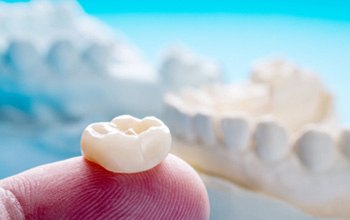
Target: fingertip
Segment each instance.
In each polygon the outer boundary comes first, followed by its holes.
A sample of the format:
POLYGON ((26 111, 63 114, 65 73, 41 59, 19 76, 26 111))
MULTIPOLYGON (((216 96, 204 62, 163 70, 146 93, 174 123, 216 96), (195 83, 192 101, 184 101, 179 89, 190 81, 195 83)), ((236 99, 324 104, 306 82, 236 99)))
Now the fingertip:
POLYGON ((14 193, 20 203, 26 216, 40 216, 40 219, 54 219, 60 217, 71 219, 77 218, 124 219, 128 218, 139 219, 209 219, 209 203, 207 193, 203 183, 197 173, 185 162, 173 155, 169 155, 161 164, 150 170, 141 173, 131 174, 118 174, 109 172, 98 165, 85 160, 81 157, 55 163, 36 168, 3 181, 0 185, 14 193))

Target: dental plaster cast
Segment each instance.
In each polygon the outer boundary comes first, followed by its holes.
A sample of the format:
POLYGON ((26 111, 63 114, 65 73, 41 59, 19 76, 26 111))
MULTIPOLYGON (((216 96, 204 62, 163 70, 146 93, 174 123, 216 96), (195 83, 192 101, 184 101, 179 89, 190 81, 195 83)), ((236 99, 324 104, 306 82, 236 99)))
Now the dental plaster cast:
POLYGON ((141 120, 128 115, 115 117, 111 122, 103 122, 90 124, 83 132, 81 140, 82 153, 85 158, 90 161, 100 165, 111 172, 120 173, 135 173, 148 170, 159 164, 169 153, 171 146, 171 135, 167 126, 161 121, 154 117, 146 117, 141 120))
POLYGON ((288 203, 311 215, 322 217, 350 218, 350 140, 349 129, 340 130, 337 126, 331 95, 315 75, 290 63, 283 60, 273 60, 267 62, 263 62, 254 67, 251 79, 247 82, 236 85, 218 85, 208 86, 201 89, 187 89, 176 94, 172 93, 165 96, 166 111, 165 116, 169 121, 168 125, 171 130, 186 131, 186 135, 180 132, 174 133, 174 138, 172 152, 184 159, 200 171, 223 178, 261 195, 269 195, 288 203), (198 117, 202 112, 206 112, 205 116, 198 117), (183 137, 196 137, 189 140, 183 137))
POLYGON ((58 123, 74 120, 78 121, 109 117, 127 112, 133 115, 145 115, 150 114, 159 116, 162 108, 162 94, 171 89, 177 90, 185 86, 198 86, 212 82, 217 82, 221 80, 222 71, 216 63, 209 59, 205 59, 189 50, 179 47, 169 48, 160 61, 160 66, 154 66, 143 57, 136 46, 130 43, 123 35, 92 16, 85 13, 81 7, 74 1, 32 1, 28 3, 8 3, 0 1, 0 13, 1 17, 0 32, 0 88, 6 88, 1 92, 2 98, 0 105, 0 121, 23 122, 34 121, 39 124, 58 123), (66 15, 64 20, 61 15, 66 15))
POLYGON ((198 55, 187 49, 170 49, 160 61, 160 65, 156 66, 147 61, 141 54, 139 49, 117 30, 109 27, 101 21, 83 11, 76 1, 33 1, 22 3, 7 3, 0 0, 0 129, 2 134, 10 132, 9 137, 17 136, 13 139, 26 139, 25 135, 17 138, 19 128, 23 129, 24 123, 28 129, 23 134, 28 132, 37 137, 35 142, 25 141, 26 148, 40 145, 44 149, 50 149, 69 156, 73 156, 79 153, 79 147, 71 148, 66 146, 79 146, 79 136, 86 123, 95 120, 102 120, 126 113, 136 116, 153 115, 158 117, 161 115, 163 94, 171 89, 177 90, 185 85, 200 85, 210 82, 217 82, 221 80, 222 69, 215 63, 198 55), (14 125, 14 129, 7 128, 14 125))

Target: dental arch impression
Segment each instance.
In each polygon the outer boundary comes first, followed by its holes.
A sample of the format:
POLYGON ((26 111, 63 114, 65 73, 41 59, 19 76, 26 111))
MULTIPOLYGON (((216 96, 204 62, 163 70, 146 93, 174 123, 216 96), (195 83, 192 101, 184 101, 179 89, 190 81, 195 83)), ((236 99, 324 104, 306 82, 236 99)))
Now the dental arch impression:
POLYGON ((232 85, 214 85, 205 87, 201 89, 187 88, 178 93, 170 93, 165 96, 165 116, 169 127, 174 136, 172 152, 185 160, 201 172, 223 178, 250 190, 282 200, 312 215, 326 217, 350 218, 350 129, 346 128, 342 129, 338 127, 333 107, 333 98, 316 75, 289 62, 282 60, 272 60, 256 65, 248 82, 232 85))
POLYGON ((146 117, 141 120, 128 115, 115 117, 111 122, 103 122, 90 124, 83 132, 81 141, 82 153, 85 158, 90 161, 100 165, 109 171, 117 173, 133 173, 142 172, 151 169, 160 163, 169 153, 171 145, 171 135, 167 126, 161 121, 154 117, 146 117))

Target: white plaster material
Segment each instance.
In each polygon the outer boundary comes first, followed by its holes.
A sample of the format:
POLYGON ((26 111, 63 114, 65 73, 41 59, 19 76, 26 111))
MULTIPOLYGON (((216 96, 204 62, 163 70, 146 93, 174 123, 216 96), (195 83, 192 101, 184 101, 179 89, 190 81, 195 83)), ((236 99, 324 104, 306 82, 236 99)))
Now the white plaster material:
POLYGON ((206 113, 198 113, 193 116, 194 131, 197 137, 197 141, 202 144, 211 146, 216 145, 217 141, 215 133, 214 124, 210 115, 206 113))
POLYGON ((221 119, 220 124, 222 135, 223 142, 224 146, 228 148, 228 149, 237 150, 243 150, 248 148, 251 140, 251 120, 248 116, 244 115, 240 114, 242 115, 224 117, 221 119))
POLYGON ((116 114, 131 114, 140 117, 147 115, 154 115, 159 117, 162 111, 162 99, 165 92, 175 88, 179 88, 188 85, 199 85, 220 81, 221 70, 215 62, 199 57, 188 50, 184 51, 179 47, 174 47, 165 60, 161 68, 156 67, 142 57, 141 52, 120 33, 108 27, 97 19, 85 13, 75 1, 33 1, 28 3, 9 3, 0 2, 0 13, 1 17, 0 28, 0 66, 2 73, 0 77, 0 87, 5 89, 3 100, 7 100, 0 105, 0 112, 4 112, 3 117, 9 121, 15 123, 23 120, 14 120, 12 116, 20 112, 24 119, 34 121, 39 125, 64 124, 68 121, 79 122, 112 117, 116 114), (43 111, 39 112, 37 107, 38 103, 43 111), (47 122, 48 117, 54 119, 47 122))
POLYGON ((177 90, 185 86, 199 86, 210 83, 219 82, 222 74, 222 71, 216 63, 206 58, 199 57, 189 50, 182 47, 178 46, 169 49, 165 54, 162 61, 159 72, 162 83, 164 86, 169 87, 174 90, 177 90))
POLYGON ((180 110, 177 111, 176 121, 177 119, 178 128, 177 132, 179 137, 191 143, 196 141, 196 135, 194 129, 194 120, 193 115, 192 115, 185 111, 180 109, 180 110))
POLYGON ((259 62, 253 67, 251 79, 253 83, 261 83, 267 86, 270 92, 270 101, 271 105, 270 114, 286 125, 293 131, 297 131, 306 123, 322 122, 333 116, 333 99, 330 93, 328 92, 318 76, 309 70, 299 67, 292 62, 281 59, 273 59, 269 60, 264 60, 259 62))
POLYGON ((301 162, 309 169, 313 171, 321 171, 330 168, 335 159, 335 155, 336 147, 331 135, 319 129, 313 128, 307 128, 299 138, 296 142, 296 152, 301 162))
POLYGON ((290 148, 289 145, 288 134, 286 130, 280 125, 275 121, 271 119, 262 119, 257 125, 254 137, 255 146, 255 150, 259 158, 266 161, 277 161, 283 159, 287 155, 290 148))
POLYGON ((9 64, 13 69, 13 73, 20 72, 22 73, 27 71, 32 72, 33 68, 37 65, 39 64, 41 58, 37 50, 32 43, 24 40, 16 40, 11 43, 8 47, 7 53, 5 55, 7 60, 9 64))
POLYGON ((272 115, 276 120, 285 125, 288 131, 295 133, 301 129, 305 124, 316 123, 324 126, 330 129, 336 128, 335 120, 336 116, 334 112, 333 99, 330 93, 316 75, 307 70, 300 68, 293 64, 285 61, 273 60, 257 66, 253 72, 252 77, 249 81, 230 85, 223 85, 217 84, 204 86, 201 88, 190 88, 181 90, 176 96, 183 100, 184 105, 189 108, 191 112, 199 112, 204 110, 210 112, 217 118, 221 118, 226 115, 231 115, 237 112, 243 112, 254 119, 258 118, 265 115, 272 115))
POLYGON ((350 128, 345 128, 341 131, 339 139, 339 144, 340 148, 346 157, 350 158, 350 128))
MULTIPOLYGON (((271 61, 255 68, 250 81, 237 85, 216 85, 208 86, 198 89, 189 89, 171 95, 172 99, 165 99, 166 103, 172 106, 172 110, 176 109, 180 110, 189 117, 205 112, 213 123, 217 142, 212 148, 206 143, 189 141, 179 136, 174 138, 172 152, 184 159, 200 171, 228 180, 250 190, 255 193, 261 193, 281 200, 313 216, 350 219, 349 205, 350 201, 350 164, 349 160, 350 148, 350 129, 344 129, 340 132, 336 124, 332 96, 315 75, 288 62, 282 61, 271 61), (332 138, 336 136, 339 138, 337 144, 332 138)), ((175 115, 171 122, 178 121, 179 117, 175 115)), ((190 127, 189 123, 183 125, 185 130, 190 127)), ((203 132, 197 131, 199 126, 195 126, 194 133, 203 132)))
POLYGON ((56 74, 68 75, 77 74, 77 72, 81 72, 81 60, 79 52, 70 41, 66 40, 59 40, 61 41, 53 42, 52 46, 48 52, 47 57, 47 61, 50 66, 52 69, 56 74))

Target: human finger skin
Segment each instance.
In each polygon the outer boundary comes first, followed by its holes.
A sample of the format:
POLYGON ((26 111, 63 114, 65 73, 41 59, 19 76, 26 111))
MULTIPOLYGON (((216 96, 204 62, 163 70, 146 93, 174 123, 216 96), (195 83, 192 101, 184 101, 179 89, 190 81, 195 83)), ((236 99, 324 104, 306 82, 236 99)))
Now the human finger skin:
POLYGON ((7 213, 22 213, 25 219, 196 219, 201 220, 209 219, 209 205, 208 196, 204 185, 197 173, 186 163, 174 155, 169 154, 165 160, 152 169, 144 172, 132 174, 119 174, 110 172, 98 165, 90 162, 81 157, 74 158, 38 167, 0 181, 0 186, 7 192, 13 195, 11 199, 13 205, 7 205, 7 213))

